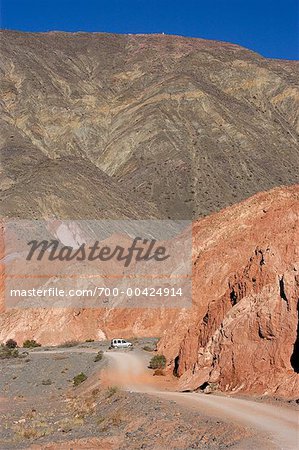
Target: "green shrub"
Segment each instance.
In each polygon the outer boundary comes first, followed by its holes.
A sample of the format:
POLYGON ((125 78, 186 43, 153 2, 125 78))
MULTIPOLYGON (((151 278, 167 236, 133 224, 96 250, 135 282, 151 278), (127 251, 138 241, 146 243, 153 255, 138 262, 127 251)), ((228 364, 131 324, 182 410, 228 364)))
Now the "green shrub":
POLYGON ((149 368, 154 369, 161 369, 165 368, 166 364, 166 359, 164 355, 156 355, 152 357, 149 364, 149 368))
POLYGON ((6 342, 5 346, 11 349, 18 347, 17 346, 17 342, 15 340, 11 339, 10 339, 6 342))
POLYGON ((79 385, 87 379, 86 373, 85 375, 82 371, 81 373, 80 373, 73 378, 73 382, 74 386, 78 386, 79 385))
POLYGON ((34 340, 33 340, 28 339, 23 342, 23 348, 32 348, 39 347, 42 345, 38 343, 34 340))
POLYGON ((94 362, 96 362, 101 361, 103 357, 103 351, 99 351, 96 356, 95 355, 94 362))
POLYGON ((19 357, 19 353, 17 349, 13 348, 10 348, 5 345, 1 344, 0 349, 0 359, 17 358, 19 357))

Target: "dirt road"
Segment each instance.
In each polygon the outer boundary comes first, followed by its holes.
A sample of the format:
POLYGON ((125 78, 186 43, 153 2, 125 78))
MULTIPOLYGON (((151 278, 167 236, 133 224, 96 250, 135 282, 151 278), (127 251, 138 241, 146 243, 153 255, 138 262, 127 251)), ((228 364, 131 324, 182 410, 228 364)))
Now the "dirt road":
POLYGON ((269 437, 269 448, 275 449, 292 450, 298 448, 299 444, 298 417, 299 419, 298 411, 290 408, 279 407, 274 405, 247 400, 217 395, 207 395, 195 393, 185 393, 164 391, 152 385, 151 381, 153 378, 146 366, 146 356, 139 352, 106 352, 110 362, 111 369, 109 373, 110 381, 121 386, 122 388, 130 391, 146 393, 174 401, 187 407, 193 409, 199 409, 207 415, 228 421, 232 421, 253 428, 259 433, 269 437))

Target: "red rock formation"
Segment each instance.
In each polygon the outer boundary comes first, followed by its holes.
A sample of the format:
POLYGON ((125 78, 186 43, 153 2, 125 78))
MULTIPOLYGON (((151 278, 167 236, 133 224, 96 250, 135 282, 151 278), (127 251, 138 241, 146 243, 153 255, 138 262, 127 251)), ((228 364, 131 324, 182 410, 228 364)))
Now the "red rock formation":
POLYGON ((193 306, 190 311, 181 312, 175 323, 167 329, 161 341, 159 350, 167 356, 171 367, 180 377, 180 389, 194 389, 212 384, 224 391, 240 391, 294 398, 299 396, 298 311, 299 285, 299 185, 259 194, 243 202, 195 223, 193 228, 194 236, 193 306))

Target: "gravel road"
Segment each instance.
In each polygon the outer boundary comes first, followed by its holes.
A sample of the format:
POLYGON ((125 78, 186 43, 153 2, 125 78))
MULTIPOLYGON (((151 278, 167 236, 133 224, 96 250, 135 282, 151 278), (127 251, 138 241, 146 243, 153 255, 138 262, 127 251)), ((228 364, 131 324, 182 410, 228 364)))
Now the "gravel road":
POLYGON ((134 352, 126 353, 121 352, 109 352, 107 355, 111 362, 111 372, 114 382, 118 381, 121 386, 130 391, 148 393, 166 399, 171 400, 195 410, 199 409, 206 414, 223 419, 228 419, 243 425, 249 426, 255 428, 258 432, 266 433, 274 446, 271 448, 277 448, 285 450, 293 450, 299 446, 299 414, 295 409, 285 408, 271 404, 264 403, 218 395, 208 395, 196 393, 186 393, 163 391, 150 385, 144 357, 140 352, 134 352))

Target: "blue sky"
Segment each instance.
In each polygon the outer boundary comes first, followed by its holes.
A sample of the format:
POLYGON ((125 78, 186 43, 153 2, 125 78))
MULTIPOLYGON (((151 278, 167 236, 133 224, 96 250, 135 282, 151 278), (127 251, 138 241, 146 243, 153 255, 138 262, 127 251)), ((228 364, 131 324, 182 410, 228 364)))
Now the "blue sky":
POLYGON ((125 33, 155 33, 159 32, 227 41, 239 44, 258 52, 267 57, 294 59, 298 59, 299 53, 299 0, 1 0, 1 28, 29 31, 46 31, 53 30, 76 31, 91 31, 125 33))

